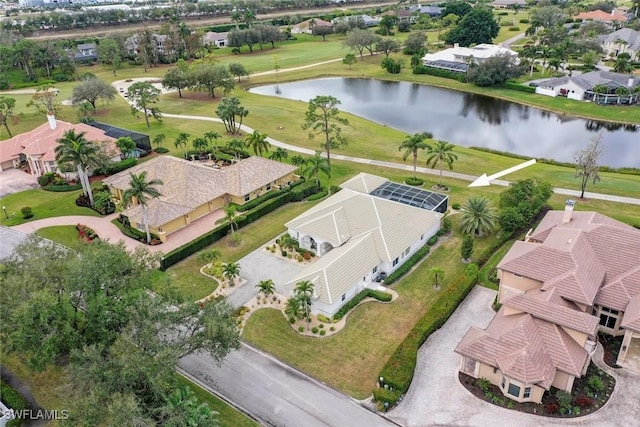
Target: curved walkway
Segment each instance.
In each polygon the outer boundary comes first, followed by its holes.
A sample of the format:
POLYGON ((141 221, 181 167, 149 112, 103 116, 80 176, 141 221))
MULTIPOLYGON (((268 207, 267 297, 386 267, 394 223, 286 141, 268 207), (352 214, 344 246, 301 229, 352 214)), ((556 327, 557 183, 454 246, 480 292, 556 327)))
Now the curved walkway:
POLYGON ((616 378, 616 387, 611 397, 604 407, 592 414, 582 417, 568 419, 564 418, 551 418, 522 413, 493 405, 477 398, 458 382, 459 356, 454 354, 454 349, 469 327, 474 326, 484 328, 490 322, 494 315, 491 305, 496 292, 477 285, 441 329, 432 334, 419 350, 415 374, 410 388, 404 399, 388 416, 397 422, 408 427, 431 425, 535 427, 542 425, 567 426, 579 425, 598 426, 637 426, 640 419, 640 376, 625 370, 614 370, 603 363, 602 359, 603 351, 600 344, 594 358, 596 365, 616 378))

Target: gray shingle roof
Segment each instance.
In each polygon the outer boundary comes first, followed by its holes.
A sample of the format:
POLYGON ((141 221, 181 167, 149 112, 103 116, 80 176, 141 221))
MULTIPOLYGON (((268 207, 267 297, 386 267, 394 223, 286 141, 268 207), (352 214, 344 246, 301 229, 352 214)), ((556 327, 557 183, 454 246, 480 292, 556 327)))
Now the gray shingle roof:
POLYGON ((628 49, 634 50, 636 51, 640 50, 640 32, 629 28, 623 28, 603 36, 601 40, 608 43, 617 43, 618 40, 623 40, 626 44, 628 49))

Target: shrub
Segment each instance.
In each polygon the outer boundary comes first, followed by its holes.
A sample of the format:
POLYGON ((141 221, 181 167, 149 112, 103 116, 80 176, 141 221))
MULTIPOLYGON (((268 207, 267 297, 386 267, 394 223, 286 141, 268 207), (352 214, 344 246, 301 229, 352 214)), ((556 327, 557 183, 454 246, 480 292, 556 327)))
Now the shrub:
POLYGON ((572 399, 571 394, 563 390, 558 390, 555 394, 561 413, 567 413, 571 410, 572 406, 572 399))
POLYGON ((43 187, 50 184, 55 180, 56 176, 57 175, 53 172, 46 172, 45 174, 38 177, 37 180, 38 184, 43 187))
MULTIPOLYGON (((0 396, 2 401, 6 406, 15 411, 19 411, 24 410, 28 408, 27 404, 24 398, 13 388, 4 382, 0 381, 0 396)), ((14 419, 7 423, 7 427, 16 427, 22 425, 22 420, 18 419, 14 419)))
POLYGON ((326 188, 322 188, 318 193, 311 195, 308 198, 307 196, 307 201, 313 201, 321 199, 328 195, 328 191, 326 188))
POLYGON ((317 318, 320 322, 329 323, 331 323, 331 319, 326 316, 322 315, 323 314, 319 314, 318 313, 317 318))
POLYGON ((512 26, 510 27, 509 27, 508 31, 513 32, 520 31, 520 28, 516 26, 512 26))
POLYGON ((330 194, 334 194, 340 191, 341 189, 341 187, 335 185, 331 185, 329 189, 330 190, 330 194))
POLYGON ((302 255, 298 255, 297 257, 297 261, 300 262, 302 262, 304 259, 302 255))
POLYGON ((400 396, 400 395, 397 391, 388 389, 383 387, 374 389, 373 394, 375 401, 382 403, 385 409, 385 410, 391 407, 395 406, 400 396), (387 403, 387 405, 383 404, 387 403))
POLYGON ((305 327, 301 326, 298 328, 298 332, 302 333, 304 332, 304 328, 305 327))
POLYGON ((96 232, 91 228, 85 225, 81 224, 77 224, 76 226, 76 230, 77 230, 81 239, 85 239, 89 241, 91 241, 99 238, 96 232))
POLYGON ((68 185, 70 184, 56 185, 47 185, 43 187, 41 188, 46 191, 57 192, 65 192, 74 191, 78 190, 82 188, 82 185, 78 183, 79 184, 68 185))
POLYGON ((326 335, 326 330, 322 329, 319 331, 320 336, 321 335, 322 336, 326 335))
POLYGON ((384 279, 385 284, 389 285, 395 282, 399 279, 405 274, 415 265, 425 257, 429 253, 430 249, 430 245, 426 245, 421 248, 414 254, 403 264, 399 267, 393 272, 384 279))
POLYGON ((584 396, 579 396, 579 397, 575 399, 574 404, 578 406, 579 408, 584 409, 589 408, 593 406, 594 400, 591 398, 584 396))
POLYGON ((28 219, 33 217, 34 215, 32 211, 32 208, 28 206, 25 206, 21 208, 21 211, 23 219, 28 219))
POLYGON ((335 327, 333 326, 331 326, 330 329, 330 331, 335 331, 335 327))
POLYGON ((382 60, 381 67, 384 69, 388 72, 392 74, 399 74, 402 68, 402 61, 387 57, 386 57, 382 60))
POLYGON ((558 404, 554 402, 553 402, 545 405, 545 413, 554 415, 557 414, 558 414, 560 408, 558 404))
POLYGON ((367 297, 371 297, 380 301, 387 302, 391 300, 391 295, 385 292, 376 291, 369 289, 365 289, 356 295, 343 306, 336 313, 333 317, 333 321, 338 321, 351 310, 356 307, 359 303, 367 297))
POLYGON ((324 327, 324 323, 320 323, 319 326, 320 329, 323 329, 324 327))
POLYGON ((523 18, 525 19, 521 19, 520 18, 519 23, 525 24, 528 24, 529 23, 529 19, 523 18))
POLYGON ((137 164, 137 158, 128 158, 117 162, 108 164, 104 168, 100 168, 95 171, 97 175, 107 175, 107 176, 115 174, 132 167, 137 164))
POLYGON ((461 209, 460 208, 460 203, 453 203, 452 205, 452 209, 457 210, 461 209))
POLYGON ((594 392, 599 392, 603 390, 604 386, 603 382, 600 377, 593 375, 587 380, 587 384, 590 389, 594 392))
POLYGON ((250 210, 269 200, 282 194, 288 191, 288 190, 273 190, 266 193, 242 205, 236 205, 236 211, 242 212, 250 210))
POLYGON ((442 221, 441 228, 441 230, 444 230, 446 234, 447 233, 452 229, 452 223, 450 219, 450 218, 445 217, 442 221))
POLYGON ((436 234, 429 238, 427 242, 427 245, 432 246, 436 244, 438 240, 438 235, 436 234))
POLYGON ((432 75, 438 77, 446 78, 456 80, 465 83, 467 82, 466 73, 460 73, 429 67, 420 64, 413 68, 413 74, 423 74, 432 75))
POLYGON ((283 251, 282 249, 281 254, 283 257, 287 257, 287 253, 284 249, 283 251))
POLYGON ((510 82, 505 82, 504 85, 505 88, 517 91, 525 92, 530 93, 535 93, 536 89, 535 87, 526 86, 518 83, 510 82))
POLYGON ((159 154, 165 154, 170 152, 170 150, 165 147, 158 147, 154 149, 155 152, 159 154))
POLYGON ((481 378, 476 381, 480 389, 486 394, 490 392, 491 388, 492 385, 490 381, 485 378, 481 378))
POLYGON ((392 295, 389 293, 381 291, 375 290, 369 290, 368 295, 370 297, 382 302, 390 302, 392 299, 392 295))
POLYGON ((304 261, 305 260, 310 260, 311 256, 310 252, 309 251, 305 251, 303 254, 304 261))
POLYGON ((313 327, 311 330, 313 334, 317 334, 319 331, 318 327, 313 327))
POLYGON ((419 186, 423 184, 424 182, 425 181, 419 178, 410 177, 410 178, 405 179, 405 184, 413 186, 419 186))
POLYGON ((289 317, 288 321, 289 321, 290 324, 294 324, 296 320, 295 319, 294 317, 289 317))

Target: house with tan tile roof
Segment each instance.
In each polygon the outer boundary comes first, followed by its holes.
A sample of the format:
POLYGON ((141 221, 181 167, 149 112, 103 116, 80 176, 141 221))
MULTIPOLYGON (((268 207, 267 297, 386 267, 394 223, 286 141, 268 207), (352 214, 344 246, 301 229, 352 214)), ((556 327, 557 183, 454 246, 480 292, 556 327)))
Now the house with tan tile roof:
POLYGON ((58 166, 55 160, 55 149, 58 144, 57 140, 61 138, 65 132, 74 129, 76 133, 85 132, 85 138, 89 141, 99 144, 109 153, 112 161, 120 161, 120 153, 115 144, 115 139, 106 135, 103 131, 83 123, 75 124, 56 119, 50 115, 48 122, 43 124, 32 130, 15 136, 7 140, 0 141, 0 171, 13 168, 18 168, 25 162, 31 175, 40 176, 48 172, 58 172, 58 166))
MULTIPOLYGON (((362 173, 341 185, 342 190, 285 224, 290 235, 298 240, 301 247, 315 252, 320 257, 286 285, 292 290, 298 282, 309 280, 314 286, 312 311, 330 317, 362 289, 378 287, 381 273, 389 274, 401 266, 439 230, 442 213, 436 210, 442 205, 433 206, 416 203, 416 197, 394 200, 392 193, 382 194, 376 190, 391 184, 411 190, 417 190, 412 187, 391 183, 386 178, 362 173)), ((423 198, 435 194, 421 190, 423 198)), ((446 195, 439 195, 446 202, 446 195)))
POLYGON ((564 211, 549 211, 536 229, 529 233, 524 241, 516 242, 497 266, 500 283, 498 299, 502 306, 486 330, 471 328, 454 350, 461 355, 461 371, 476 378, 485 378, 500 388, 505 396, 521 402, 540 402, 544 393, 552 387, 571 392, 574 380, 585 373, 596 345, 598 332, 624 337, 617 361, 618 365, 640 372, 640 230, 594 212, 573 212, 574 201, 569 200, 564 211))
MULTIPOLYGON (((261 195, 297 180, 294 174, 296 167, 283 163, 259 157, 250 157, 220 169, 207 165, 170 156, 160 156, 106 178, 103 182, 107 185, 117 201, 121 202, 125 191, 129 188, 130 174, 139 174, 146 171, 148 180, 160 180, 164 183, 158 187, 161 196, 148 202, 149 225, 151 232, 159 236, 164 242, 169 234, 189 224, 196 219, 221 208, 229 202, 241 205, 261 195)), ((122 212, 134 228, 144 229, 141 206, 136 204, 122 212)))

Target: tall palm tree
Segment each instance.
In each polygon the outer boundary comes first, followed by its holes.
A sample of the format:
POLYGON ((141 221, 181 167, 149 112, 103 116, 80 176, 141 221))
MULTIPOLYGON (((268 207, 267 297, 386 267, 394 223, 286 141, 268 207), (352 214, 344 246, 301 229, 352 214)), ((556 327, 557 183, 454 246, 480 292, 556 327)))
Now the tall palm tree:
POLYGON ((625 73, 625 74, 633 72, 635 67, 631 64, 630 60, 631 58, 629 54, 625 52, 618 54, 615 60, 613 71, 617 73, 625 73))
POLYGON ((235 278, 239 276, 240 272, 240 265, 237 263, 232 262, 223 265, 223 273, 224 277, 228 280, 231 286, 235 286, 235 278))
POLYGON ((216 157, 217 159, 216 154, 215 154, 218 149, 217 142, 217 140, 221 138, 221 136, 219 133, 212 131, 204 133, 204 137, 207 141, 209 144, 213 143, 214 151, 214 157, 216 157))
POLYGON ((245 146, 243 142, 241 140, 235 139, 231 139, 233 140, 228 141, 226 145, 229 149, 234 151, 235 155, 236 161, 239 161, 239 153, 243 150, 245 146))
POLYGON ((303 156, 299 155, 293 155, 290 160, 292 165, 294 165, 298 167, 299 169, 302 165, 306 164, 306 160, 303 156))
POLYGON ((399 151, 405 150, 402 157, 405 162, 409 155, 413 155, 413 166, 414 178, 416 178, 416 173, 418 153, 419 150, 424 150, 430 148, 430 146, 424 140, 433 138, 432 134, 428 132, 424 132, 422 133, 417 133, 413 135, 408 135, 403 142, 399 145, 399 151))
POLYGON ((266 279, 268 280, 263 280, 259 282, 256 286, 259 290, 259 292, 263 294, 265 296, 273 295, 275 292, 275 285, 272 279, 266 279))
POLYGON ((99 166, 99 147, 85 138, 86 132, 75 133, 75 129, 71 129, 63 133, 61 138, 57 140, 58 144, 55 149, 55 159, 58 164, 69 163, 77 168, 78 178, 82 186, 84 195, 88 197, 92 207, 94 204, 93 196, 87 170, 99 166))
POLYGON ((158 147, 156 148, 160 148, 162 144, 165 140, 166 138, 165 134, 161 133, 159 134, 157 134, 153 139, 153 143, 158 147))
POLYGON ((234 234, 235 230, 234 226, 238 224, 235 220, 236 208, 234 205, 228 205, 224 207, 225 216, 225 220, 229 223, 232 234, 234 234))
POLYGON ((253 149, 254 153, 262 157, 263 152, 268 152, 271 145, 267 140, 268 135, 255 130, 252 134, 248 134, 245 138, 245 145, 253 149))
POLYGON ((310 315, 311 309, 311 297, 313 296, 314 288, 314 284, 307 280, 296 283, 294 290, 296 296, 300 301, 302 306, 302 310, 304 317, 308 319, 310 315))
POLYGON ((287 301, 284 311, 288 317, 292 317, 298 319, 302 319, 302 310, 301 301, 295 296, 291 296, 287 301))
POLYGON ((192 144, 193 148, 198 151, 200 155, 203 155, 206 151, 208 147, 208 142, 205 138, 201 137, 198 137, 193 139, 192 144))
POLYGON ((553 57, 548 60, 548 65, 550 69, 553 69, 554 73, 556 73, 560 70, 564 70, 562 58, 557 57, 553 57))
POLYGON ((160 192, 155 186, 163 185, 163 181, 158 179, 147 181, 147 172, 144 171, 137 175, 130 173, 130 177, 129 188, 123 193, 123 202, 124 206, 128 206, 135 200, 141 206, 145 230, 147 238, 147 243, 151 243, 151 237, 149 229, 148 210, 148 203, 150 200, 161 196, 160 192))
POLYGON ((185 159, 187 158, 187 154, 186 149, 188 141, 190 134, 184 132, 180 132, 182 133, 179 133, 174 142, 174 147, 178 148, 182 147, 183 151, 183 155, 185 159))
POLYGON ((433 287, 436 289, 440 289, 440 287, 439 283, 443 280, 445 272, 442 268, 436 266, 432 267, 428 270, 429 275, 433 281, 433 287))
POLYGON ((605 94, 609 92, 609 87, 605 84, 596 84, 592 89, 595 95, 595 101, 597 104, 598 98, 599 94, 605 94))
POLYGON ((437 140, 434 146, 430 146, 427 150, 428 157, 427 160, 427 166, 433 168, 437 164, 439 164, 440 170, 440 179, 439 186, 442 182, 442 164, 446 163, 451 171, 454 161, 458 159, 458 156, 453 151, 454 145, 442 140, 437 140))
POLYGON ((288 158, 288 152, 285 148, 277 147, 268 158, 274 160, 279 161, 283 161, 283 160, 288 158))
POLYGON ((472 196, 460 207, 461 214, 460 231, 466 234, 472 234, 479 236, 494 229, 497 219, 497 217, 490 205, 489 199, 481 196, 472 196))
POLYGON ((316 182, 316 185, 320 186, 319 175, 320 172, 324 173, 329 178, 331 170, 327 158, 323 156, 320 151, 316 151, 315 155, 311 158, 307 159, 304 165, 302 173, 310 178, 313 176, 316 182))

